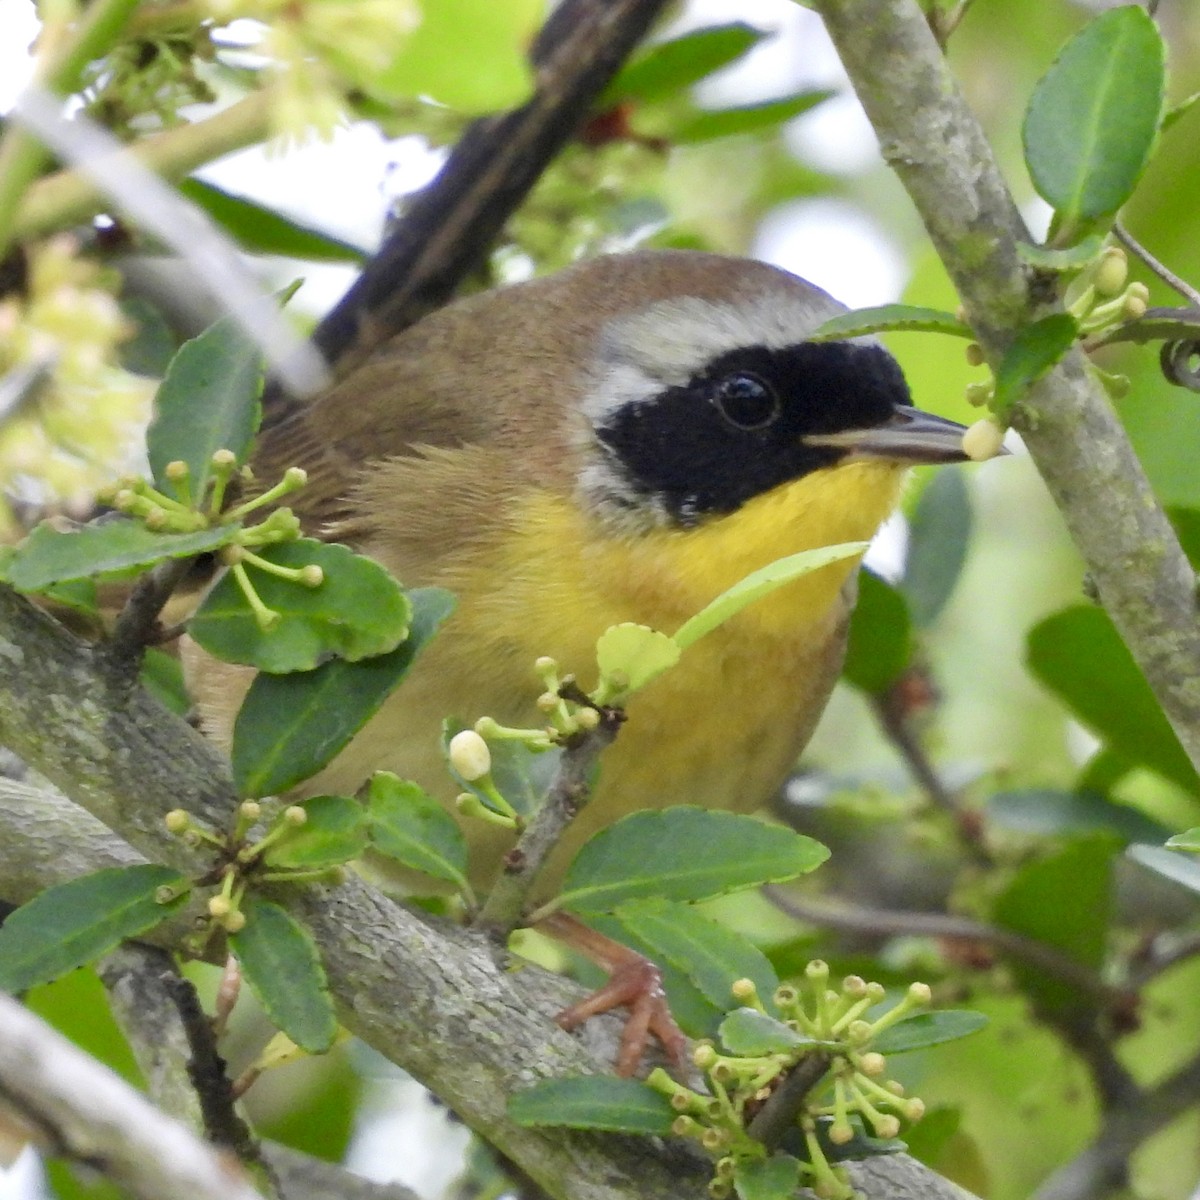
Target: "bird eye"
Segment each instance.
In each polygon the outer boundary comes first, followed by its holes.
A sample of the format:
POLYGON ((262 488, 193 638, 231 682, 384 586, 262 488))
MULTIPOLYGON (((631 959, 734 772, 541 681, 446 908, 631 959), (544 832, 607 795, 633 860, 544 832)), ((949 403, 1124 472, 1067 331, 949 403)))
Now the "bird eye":
POLYGON ((775 390, 759 376, 746 372, 740 372, 720 379, 715 386, 713 401, 725 419, 738 428, 747 431, 759 430, 769 425, 780 415, 780 402, 775 390))

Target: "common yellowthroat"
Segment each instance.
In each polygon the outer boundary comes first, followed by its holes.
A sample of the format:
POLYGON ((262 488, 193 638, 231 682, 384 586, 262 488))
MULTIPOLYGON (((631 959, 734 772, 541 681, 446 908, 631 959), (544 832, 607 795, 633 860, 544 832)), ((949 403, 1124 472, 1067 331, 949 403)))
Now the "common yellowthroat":
MULTIPOLYGON (((491 716, 505 724, 540 725, 531 665, 548 654, 588 686, 596 639, 609 625, 632 620, 670 633, 736 581, 777 558, 809 548, 871 538, 897 502, 906 465, 963 461, 961 426, 910 407, 907 387, 896 361, 873 340, 813 343, 805 338, 844 307, 815 286, 764 263, 695 252, 642 251, 586 261, 552 276, 473 296, 439 310, 393 339, 323 396, 266 433, 254 467, 266 479, 295 464, 310 475, 294 506, 310 532, 352 545, 382 562, 407 586, 440 585, 456 593, 459 607, 403 684, 347 749, 304 790, 351 794, 374 769, 391 769, 449 800, 454 793, 438 747, 443 718, 491 716)), ((551 887, 584 839, 631 810, 685 803, 745 811, 759 807, 779 787, 815 728, 841 666, 858 565, 848 560, 799 579, 750 607, 687 650, 680 664, 633 697, 622 733, 604 757, 597 791, 554 853, 540 886, 551 887)), ((512 838, 476 820, 467 824, 476 881, 487 886, 512 838)), ((198 678, 202 710, 227 730, 234 711, 226 674, 207 670, 198 678)))

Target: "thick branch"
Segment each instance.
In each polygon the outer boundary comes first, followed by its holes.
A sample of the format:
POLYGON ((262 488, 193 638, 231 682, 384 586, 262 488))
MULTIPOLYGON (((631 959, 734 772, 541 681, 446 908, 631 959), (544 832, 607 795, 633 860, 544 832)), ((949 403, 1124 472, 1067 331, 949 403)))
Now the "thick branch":
MULTIPOLYGON (((967 106, 916 0, 818 0, 817 4, 879 139, 884 156, 909 192, 958 291, 989 363, 997 366, 1020 326, 1052 309, 1052 289, 1018 257, 1018 244, 1030 240, 980 127, 967 106)), ((1193 573, 1108 400, 1089 374, 1084 356, 1076 349, 1036 385, 1012 415, 1085 560, 1101 600, 1147 678, 1192 762, 1200 769, 1200 633, 1193 573)))
MULTIPOLYGON (((683 1145, 656 1146, 646 1140, 516 1127, 505 1116, 506 1098, 540 1078, 605 1069, 612 1059, 621 1027, 617 1019, 593 1021, 573 1037, 556 1028, 552 1016, 582 995, 577 985, 533 967, 509 973, 484 934, 421 919, 353 879, 337 889, 289 888, 276 893, 308 924, 321 948, 342 1022, 379 1051, 414 1075, 553 1195, 578 1200, 652 1200, 703 1195, 709 1167, 683 1145)), ((191 868, 182 844, 166 836, 157 815, 193 798, 217 825, 235 804, 210 751, 191 729, 139 694, 121 696, 101 720, 108 686, 100 659, 15 595, 0 589, 0 737, 141 850, 158 860, 191 868), (37 717, 19 714, 11 697, 20 694, 37 717)), ((859 1185, 875 1198, 961 1200, 960 1191, 909 1159, 856 1166, 859 1185)), ((7 808, 0 790, 0 894, 4 894, 5 857, 21 858, 31 797, 7 808)), ((102 842, 94 819, 69 807, 58 836, 62 853, 80 861, 73 841, 102 842)), ((46 862, 47 883, 58 879, 55 863, 46 862)), ((52 807, 62 802, 43 793, 41 804, 52 807)), ((104 853, 108 862, 121 853, 112 845, 104 853)))

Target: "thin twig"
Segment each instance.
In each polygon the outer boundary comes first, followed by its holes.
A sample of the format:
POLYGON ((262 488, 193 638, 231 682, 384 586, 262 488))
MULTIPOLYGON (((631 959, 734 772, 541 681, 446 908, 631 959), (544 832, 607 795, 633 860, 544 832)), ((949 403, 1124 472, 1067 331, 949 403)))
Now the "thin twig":
POLYGON ((590 778, 598 756, 616 737, 624 715, 615 710, 601 710, 601 723, 594 729, 581 734, 563 751, 557 770, 541 804, 514 847, 505 858, 503 872, 491 890, 474 924, 498 937, 504 937, 521 921, 527 896, 546 860, 572 821, 590 797, 590 778))
POLYGON ((1161 280, 1188 300, 1192 307, 1200 310, 1200 292, 1186 281, 1172 271, 1135 238, 1119 220, 1113 226, 1113 234, 1161 280))
POLYGON ((828 1072, 833 1057, 824 1051, 813 1051, 800 1060, 747 1126, 748 1135, 762 1143, 769 1151, 777 1147, 788 1132, 795 1129, 796 1119, 808 1097, 828 1072))
POLYGON ((1139 990, 1174 966, 1200 954, 1200 931, 1192 931, 1171 938, 1160 951, 1152 947, 1150 953, 1131 971, 1128 986, 1134 989, 1139 990))
POLYGON ((192 559, 178 558, 161 562, 136 582, 117 619, 107 647, 113 663, 132 677, 136 675, 145 647, 158 639, 157 623, 160 614, 175 590, 186 577, 192 564, 192 559))

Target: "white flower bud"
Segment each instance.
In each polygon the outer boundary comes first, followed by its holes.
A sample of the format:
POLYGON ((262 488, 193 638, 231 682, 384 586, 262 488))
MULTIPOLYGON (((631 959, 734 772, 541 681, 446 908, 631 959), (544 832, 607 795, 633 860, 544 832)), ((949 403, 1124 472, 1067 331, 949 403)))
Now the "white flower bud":
POLYGON ((455 771, 467 782, 474 782, 486 776, 491 771, 491 754, 486 742, 476 731, 470 729, 461 731, 452 738, 449 744, 449 760, 455 771))

